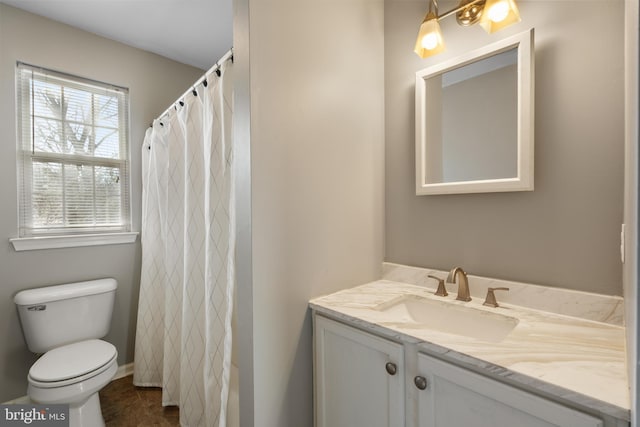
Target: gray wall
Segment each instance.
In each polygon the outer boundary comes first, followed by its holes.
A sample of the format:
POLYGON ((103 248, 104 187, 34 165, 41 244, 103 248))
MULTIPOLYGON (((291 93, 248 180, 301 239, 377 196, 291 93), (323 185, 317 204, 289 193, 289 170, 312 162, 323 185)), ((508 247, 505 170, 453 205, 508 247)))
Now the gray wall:
POLYGON ((238 283, 239 300, 241 425, 266 427, 313 426, 312 367, 312 330, 307 303, 310 298, 370 281, 380 276, 383 257, 383 222, 384 202, 383 159, 384 149, 383 0, 302 1, 298 0, 251 0, 238 2, 235 29, 249 35, 234 39, 238 64, 236 106, 242 109, 235 128, 248 124, 250 114, 250 172, 247 168, 249 138, 246 132, 235 140, 241 151, 241 176, 251 175, 251 189, 241 182, 240 209, 251 207, 251 224, 246 221, 246 212, 239 212, 240 234, 238 268, 248 265, 252 273, 240 272, 238 283), (245 110, 250 95, 250 111, 245 110))
MULTIPOLYGON (((624 80, 623 67, 624 1, 519 1, 522 22, 489 36, 478 26, 468 28, 458 27, 453 17, 443 20, 442 27, 448 51, 423 61, 412 52, 418 27, 427 8, 427 1, 386 0, 385 5, 385 127, 386 207, 385 226, 386 261, 444 269, 459 265, 472 274, 615 295, 622 295, 621 265, 619 251, 623 207, 624 127, 624 80), (415 71, 524 30, 535 27, 535 192, 432 196, 416 196, 414 189, 414 85, 415 71)), ((440 11, 448 10, 453 4, 445 2, 440 11)))
POLYGON ((15 252, 8 239, 17 235, 17 195, 14 73, 17 60, 130 88, 130 128, 133 228, 140 230, 140 149, 145 130, 149 123, 183 92, 203 71, 136 49, 0 4, 0 100, 0 184, 2 202, 0 206, 0 235, 5 240, 0 246, 0 391, 0 402, 26 395, 27 373, 35 358, 26 348, 16 310, 12 298, 19 290, 48 285, 106 277, 115 277, 119 284, 111 332, 105 339, 116 346, 119 354, 118 364, 133 362, 133 354, 140 267, 140 251, 139 238, 137 244, 15 252))

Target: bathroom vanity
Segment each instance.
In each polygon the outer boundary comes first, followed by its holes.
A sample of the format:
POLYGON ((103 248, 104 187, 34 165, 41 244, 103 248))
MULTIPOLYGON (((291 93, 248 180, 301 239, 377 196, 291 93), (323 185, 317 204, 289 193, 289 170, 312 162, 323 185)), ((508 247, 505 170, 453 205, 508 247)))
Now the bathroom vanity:
POLYGON ((315 356, 314 364, 316 427, 360 426, 461 427, 561 426, 566 427, 620 427, 629 425, 629 403, 623 327, 619 325, 622 299, 514 283, 509 283, 510 292, 496 294, 500 307, 482 306, 487 287, 506 283, 469 276, 472 302, 455 301, 455 286, 450 285, 448 297, 434 296, 436 281, 425 278, 432 273, 444 278, 444 272, 385 265, 386 278, 310 301, 313 313, 315 356), (530 301, 534 308, 515 305, 519 300, 530 301))

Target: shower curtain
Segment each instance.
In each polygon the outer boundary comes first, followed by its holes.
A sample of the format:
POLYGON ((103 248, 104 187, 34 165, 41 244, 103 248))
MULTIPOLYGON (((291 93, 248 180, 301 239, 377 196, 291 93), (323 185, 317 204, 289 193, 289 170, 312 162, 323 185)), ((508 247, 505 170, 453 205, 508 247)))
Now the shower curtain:
POLYGON ((185 427, 208 426, 225 427, 231 358, 231 322, 234 288, 234 264, 233 260, 235 236, 231 125, 232 110, 231 77, 232 61, 225 61, 219 68, 221 76, 213 72, 195 90, 197 95, 190 94, 166 116, 155 121, 146 134, 142 149, 143 177, 142 216, 142 268, 135 348, 134 385, 162 387, 162 406, 176 405, 180 406, 180 424, 185 427))

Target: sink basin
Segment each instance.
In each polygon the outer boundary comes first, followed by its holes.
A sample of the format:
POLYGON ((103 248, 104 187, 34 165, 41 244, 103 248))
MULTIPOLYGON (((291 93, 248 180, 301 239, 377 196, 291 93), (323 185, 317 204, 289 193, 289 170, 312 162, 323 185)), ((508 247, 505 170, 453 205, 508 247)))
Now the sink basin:
POLYGON ((433 300, 417 296, 406 296, 401 299, 385 305, 379 309, 391 321, 395 323, 404 323, 403 327, 418 328, 427 328, 439 332, 468 337, 490 342, 500 342, 518 325, 518 319, 498 313, 494 313, 448 302, 433 300))

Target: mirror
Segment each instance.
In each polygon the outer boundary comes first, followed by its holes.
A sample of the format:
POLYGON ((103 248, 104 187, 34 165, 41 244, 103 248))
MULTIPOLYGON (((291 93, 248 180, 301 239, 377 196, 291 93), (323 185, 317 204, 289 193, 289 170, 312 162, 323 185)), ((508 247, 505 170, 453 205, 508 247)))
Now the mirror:
POLYGON ((532 191, 534 187, 533 94, 533 30, 510 37, 449 61, 416 72, 416 195, 422 195, 517 191, 532 191))

